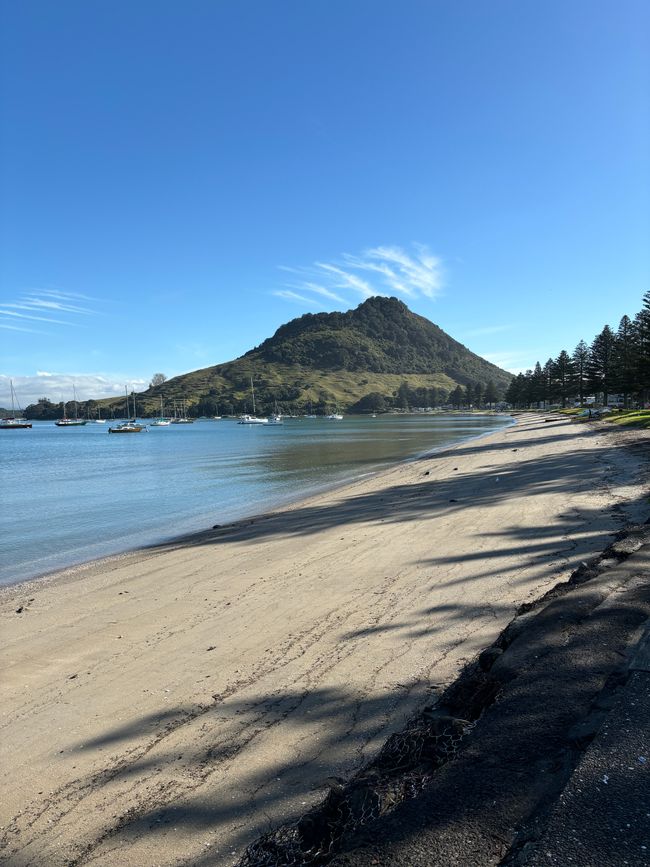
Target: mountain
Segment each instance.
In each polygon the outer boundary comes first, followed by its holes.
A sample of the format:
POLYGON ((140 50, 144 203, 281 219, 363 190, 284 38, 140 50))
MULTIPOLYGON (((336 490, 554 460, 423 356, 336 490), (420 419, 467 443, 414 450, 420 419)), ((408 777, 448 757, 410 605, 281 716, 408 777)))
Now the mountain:
POLYGON ((168 407, 174 399, 187 398, 193 405, 202 398, 204 414, 213 414, 206 401, 219 404, 220 411, 242 411, 244 401, 250 410, 250 377, 254 379, 258 410, 270 411, 275 400, 286 408, 291 404, 300 412, 311 403, 313 408, 337 404, 343 409, 348 409, 369 393, 378 393, 391 400, 402 383, 407 382, 412 389, 435 388, 448 393, 459 385, 493 382, 501 394, 510 382, 511 375, 473 353, 429 320, 410 311, 404 303, 395 298, 373 297, 348 312, 306 314, 279 327, 274 335, 236 360, 176 377, 144 393, 144 400, 151 399, 151 411, 155 413, 160 393, 168 407))
POLYGON ((258 357, 265 362, 291 364, 331 371, 341 370, 399 374, 412 373, 442 373, 458 383, 493 380, 495 384, 508 386, 510 375, 471 352, 430 321, 410 311, 404 303, 395 298, 373 297, 348 312, 307 314, 280 327, 273 336, 245 355, 258 357))
MULTIPOLYGON (((412 312, 397 298, 371 297, 355 309, 344 312, 306 314, 281 326, 274 335, 236 360, 181 375, 138 395, 138 410, 143 415, 158 414, 160 394, 169 413, 174 401, 187 400, 191 412, 198 414, 237 413, 252 409, 250 381, 254 380, 257 410, 269 412, 276 402, 285 410, 305 411, 311 403, 313 411, 332 410, 336 405, 342 410, 442 403, 457 385, 493 384, 501 395, 512 378, 510 374, 473 353, 427 319, 412 312), (401 388, 402 394, 398 403, 396 396, 401 388)), ((113 406, 118 414, 124 400, 101 400, 102 407, 113 406)))

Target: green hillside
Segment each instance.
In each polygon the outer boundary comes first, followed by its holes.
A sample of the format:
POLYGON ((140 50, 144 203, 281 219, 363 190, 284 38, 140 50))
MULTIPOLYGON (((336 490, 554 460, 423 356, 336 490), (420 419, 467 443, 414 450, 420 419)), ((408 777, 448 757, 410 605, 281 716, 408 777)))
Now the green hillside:
POLYGON ((347 313, 307 314, 280 327, 274 335, 244 357, 256 356, 266 362, 298 364, 326 371, 340 370, 398 374, 409 373, 441 373, 460 384, 476 380, 484 382, 491 378, 500 384, 507 385, 510 379, 508 374, 474 354, 427 319, 411 312, 404 303, 395 298, 373 297, 347 313))
POLYGON ((302 411, 311 403, 313 409, 336 405, 346 410, 367 394, 375 392, 391 398, 405 380, 411 388, 435 388, 448 394, 457 385, 493 382, 500 392, 506 388, 511 378, 509 374, 474 354, 427 319, 411 312, 405 304, 395 298, 373 297, 349 312, 307 314, 282 325, 275 334, 237 360, 179 376, 144 394, 147 404, 154 412, 158 395, 163 394, 166 404, 183 399, 195 404, 202 398, 212 398, 222 412, 242 411, 246 402, 251 409, 250 378, 254 380, 258 410, 270 411, 276 399, 280 405, 302 411))
MULTIPOLYGON (((283 411, 303 412, 311 406, 314 412, 331 411, 335 406, 347 411, 368 395, 381 396, 387 407, 395 405, 395 395, 406 383, 411 392, 409 402, 415 405, 432 405, 445 402, 448 394, 457 386, 493 383, 500 394, 508 387, 511 375, 474 354, 424 317, 414 314, 397 298, 373 297, 348 312, 306 314, 281 326, 274 335, 238 359, 175 377, 137 396, 139 415, 157 415, 162 394, 167 412, 171 412, 174 402, 186 401, 191 415, 239 413, 251 409, 251 377, 254 381, 257 412, 271 412, 276 401, 283 411)), ((99 401, 103 409, 114 407, 116 414, 122 412, 123 398, 99 401)))

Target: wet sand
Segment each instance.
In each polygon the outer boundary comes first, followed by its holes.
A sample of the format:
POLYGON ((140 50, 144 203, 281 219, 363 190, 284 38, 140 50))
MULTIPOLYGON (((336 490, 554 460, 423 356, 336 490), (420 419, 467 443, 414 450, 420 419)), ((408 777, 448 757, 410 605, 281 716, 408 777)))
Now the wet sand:
POLYGON ((647 517, 647 494, 642 461, 601 430, 562 419, 544 423, 544 416, 527 415, 515 426, 247 522, 225 527, 176 543, 88 565, 3 592, 0 597, 2 677, 0 755, 3 863, 14 865, 223 865, 236 863, 246 844, 266 829, 299 814, 325 794, 328 778, 352 774, 421 705, 432 700, 471 657, 494 640, 519 607, 567 576, 582 559, 602 550, 620 525, 647 517))

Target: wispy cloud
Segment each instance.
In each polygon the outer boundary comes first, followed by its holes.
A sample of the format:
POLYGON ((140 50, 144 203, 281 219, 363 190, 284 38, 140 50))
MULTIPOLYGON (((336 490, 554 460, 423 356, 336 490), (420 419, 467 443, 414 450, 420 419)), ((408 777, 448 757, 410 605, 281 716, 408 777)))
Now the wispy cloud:
POLYGON ((433 299, 440 294, 443 284, 443 268, 441 259, 431 253, 425 245, 415 243, 409 251, 397 246, 379 246, 367 249, 360 254, 343 253, 333 261, 318 261, 309 266, 279 266, 281 270, 293 275, 295 280, 285 285, 285 290, 277 290, 272 294, 295 302, 299 293, 301 303, 316 304, 315 295, 341 304, 352 304, 360 296, 365 299, 377 295, 396 294, 411 299, 423 297, 433 299))
POLYGON ((0 302, 0 327, 18 330, 7 323, 18 320, 41 322, 55 326, 83 327, 83 317, 97 315, 91 304, 93 299, 79 293, 65 292, 58 290, 31 290, 20 296, 17 300, 0 302), (59 318, 62 313, 67 318, 59 318))
POLYGON ((345 301, 341 296, 326 288, 317 284, 309 282, 303 284, 304 288, 330 300, 345 303, 345 301))
POLYGON ((45 333, 38 329, 19 326, 5 322, 0 319, 0 329, 8 330, 26 333, 35 333, 33 334, 45 333))
POLYGON ((293 291, 289 289, 283 290, 275 290, 272 294, 283 299, 311 306, 315 305, 322 307, 323 305, 319 302, 293 291))
POLYGON ((57 319, 50 316, 38 316, 31 314, 14 311, 16 310, 6 308, 17 305, 4 305, 0 304, 0 316, 7 317, 12 317, 16 319, 23 320, 35 321, 66 325, 74 325, 74 323, 64 320, 57 319))
POLYGON ((325 276, 330 275, 330 279, 334 280, 334 286, 341 289, 350 289, 358 291, 365 298, 378 294, 368 282, 357 275, 332 264, 317 262, 315 266, 325 273, 325 276))

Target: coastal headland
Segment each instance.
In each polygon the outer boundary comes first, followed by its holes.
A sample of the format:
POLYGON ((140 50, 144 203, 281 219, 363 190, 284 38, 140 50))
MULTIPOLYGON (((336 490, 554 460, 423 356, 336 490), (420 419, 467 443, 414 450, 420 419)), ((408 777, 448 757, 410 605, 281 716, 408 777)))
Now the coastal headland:
POLYGON ((648 518, 645 461, 601 430, 559 417, 527 414, 512 427, 251 520, 217 528, 190 539, 88 565, 4 591, 1 596, 3 681, 0 750, 2 860, 10 865, 223 865, 237 863, 246 845, 266 830, 302 814, 326 795, 333 778, 346 779, 375 755, 383 742, 423 705, 433 703, 469 661, 494 641, 522 604, 535 600, 589 558, 605 549, 619 527, 648 518))

